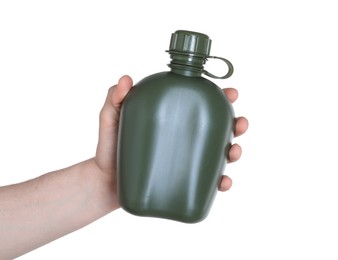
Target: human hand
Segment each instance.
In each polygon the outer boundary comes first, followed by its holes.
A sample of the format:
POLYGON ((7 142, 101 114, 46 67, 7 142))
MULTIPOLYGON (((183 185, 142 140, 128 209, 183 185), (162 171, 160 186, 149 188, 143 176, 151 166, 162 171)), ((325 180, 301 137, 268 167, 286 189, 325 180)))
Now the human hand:
POLYGON ((120 78, 117 85, 114 86, 109 89, 105 102, 101 110, 99 120, 99 139, 97 147, 96 155, 94 159, 96 164, 106 178, 112 182, 112 187, 115 197, 117 197, 117 184, 116 180, 117 162, 117 142, 119 123, 119 118, 121 106, 124 99, 127 94, 132 87, 133 83, 131 78, 127 75, 120 78))
MULTIPOLYGON (((248 120, 244 117, 238 117, 235 121, 235 126, 234 137, 237 137, 243 134, 247 131, 249 125, 248 120)), ((231 163, 236 161, 240 159, 242 152, 241 146, 235 143, 231 147, 229 151, 228 159, 228 163, 231 163)), ((219 188, 219 191, 226 191, 230 189, 232 185, 232 181, 230 177, 224 175, 222 178, 219 188)), ((236 89, 232 88, 227 88, 222 90, 224 91, 224 92, 227 97, 231 103, 233 103, 237 100, 238 96, 238 92, 236 89)))
MULTIPOLYGON (((112 181, 115 195, 117 196, 116 181, 116 169, 117 141, 119 121, 120 109, 123 101, 133 84, 132 79, 128 76, 122 76, 117 84, 109 89, 106 100, 100 114, 99 139, 96 154, 95 161, 98 167, 104 175, 112 181)), ((236 120, 234 136, 236 137, 245 133, 248 127, 248 120, 244 117, 238 117, 236 120)), ((242 152, 241 147, 237 144, 233 144, 229 151, 228 163, 237 161, 240 157, 242 152)), ((229 88, 223 90, 231 103, 235 102, 238 97, 237 89, 229 88)), ((232 184, 232 180, 227 176, 223 176, 219 188, 220 191, 224 191, 229 190, 232 184)))

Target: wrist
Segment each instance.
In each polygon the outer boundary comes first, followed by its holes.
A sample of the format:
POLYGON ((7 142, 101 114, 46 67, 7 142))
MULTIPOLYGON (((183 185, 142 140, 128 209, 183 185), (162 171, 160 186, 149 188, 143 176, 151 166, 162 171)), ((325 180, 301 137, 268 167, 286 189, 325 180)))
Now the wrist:
POLYGON ((89 175, 88 180, 89 189, 93 197, 93 201, 96 208, 106 214, 120 207, 118 198, 117 193, 117 186, 115 174, 106 172, 101 169, 96 162, 95 158, 92 158, 84 162, 85 166, 83 167, 88 168, 89 175))

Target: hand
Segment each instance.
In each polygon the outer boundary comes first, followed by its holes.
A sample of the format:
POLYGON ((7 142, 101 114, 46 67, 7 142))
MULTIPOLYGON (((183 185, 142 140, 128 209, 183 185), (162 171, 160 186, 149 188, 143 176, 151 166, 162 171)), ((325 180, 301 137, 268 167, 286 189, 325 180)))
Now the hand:
POLYGON ((105 176, 107 178, 112 181, 113 196, 114 194, 117 199, 117 185, 116 178, 117 164, 116 160, 117 156, 117 142, 119 123, 119 118, 121 105, 123 100, 131 88, 133 84, 132 79, 128 76, 122 76, 118 82, 118 84, 110 88, 107 95, 105 102, 102 109, 100 113, 99 134, 99 139, 95 158, 95 162, 98 167, 105 176))
MULTIPOLYGON (((248 120, 244 117, 239 117, 237 118, 236 119, 234 137, 237 137, 243 134, 247 131, 248 127, 248 120)), ((237 144, 233 144, 229 150, 228 163, 231 163, 236 161, 240 159, 242 151, 241 147, 237 144)), ((238 93, 236 89, 231 88, 227 88, 222 90, 224 91, 224 92, 228 98, 231 103, 233 103, 237 100, 238 96, 238 93)), ((219 189, 221 191, 226 191, 230 189, 232 185, 232 179, 227 176, 223 176, 220 184, 219 189)))
MULTIPOLYGON (((123 100, 133 85, 132 79, 128 76, 122 76, 119 81, 118 84, 110 88, 104 105, 100 113, 99 140, 96 153, 95 161, 98 167, 105 176, 112 179, 113 187, 115 195, 117 196, 116 183, 116 160, 117 140, 120 110, 123 100)), ((234 136, 236 137, 242 135, 248 129, 248 120, 244 117, 240 117, 236 119, 235 131, 234 136)), ((241 147, 237 144, 233 144, 231 148, 230 148, 228 161, 229 163, 237 161, 241 155, 241 147)), ((232 180, 227 176, 223 176, 222 180, 219 187, 219 191, 224 191, 229 190, 232 184, 232 180)), ((224 89, 224 92, 228 98, 232 103, 235 102, 238 97, 238 91, 232 88, 224 89)))

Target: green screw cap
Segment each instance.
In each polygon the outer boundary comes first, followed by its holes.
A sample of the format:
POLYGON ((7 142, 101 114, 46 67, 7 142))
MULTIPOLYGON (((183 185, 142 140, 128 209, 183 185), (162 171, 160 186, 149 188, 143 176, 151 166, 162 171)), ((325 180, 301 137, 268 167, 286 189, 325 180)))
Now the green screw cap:
POLYGON ((207 35, 200 33, 191 31, 181 30, 177 30, 176 32, 171 35, 171 39, 169 48, 168 52, 177 52, 182 53, 182 52, 198 56, 207 57, 209 56, 210 52, 211 44, 211 40, 207 35))

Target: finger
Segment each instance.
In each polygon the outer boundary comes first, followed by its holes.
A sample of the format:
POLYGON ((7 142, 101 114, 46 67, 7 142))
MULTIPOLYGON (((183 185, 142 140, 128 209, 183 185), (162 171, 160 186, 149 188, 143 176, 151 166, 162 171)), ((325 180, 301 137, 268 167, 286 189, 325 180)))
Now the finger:
POLYGON ((127 75, 125 75, 119 79, 118 84, 114 87, 113 92, 111 98, 112 105, 116 108, 118 108, 122 105, 121 104, 125 97, 132 87, 133 83, 131 77, 127 75))
POLYGON ((238 91, 236 89, 232 88, 225 88, 227 89, 223 89, 223 91, 231 103, 233 103, 237 100, 238 96, 238 91))
POLYGON ((103 128, 107 127, 112 125, 118 121, 118 115, 121 104, 126 95, 131 88, 133 83, 132 84, 132 79, 128 76, 125 76, 121 77, 117 85, 114 86, 109 89, 104 105, 100 113, 100 126, 103 128))
POLYGON ((228 158, 228 162, 231 163, 236 161, 239 160, 242 154, 242 150, 241 146, 237 144, 233 144, 230 149, 229 151, 228 158))
POLYGON ((235 128, 234 135, 236 137, 237 137, 245 133, 247 130, 249 126, 249 124, 248 120, 244 117, 240 117, 236 118, 235 128))
POLYGON ((232 185, 232 181, 231 178, 230 178, 227 176, 222 176, 222 177, 219 187, 219 191, 223 191, 222 192, 226 191, 230 189, 232 185))

